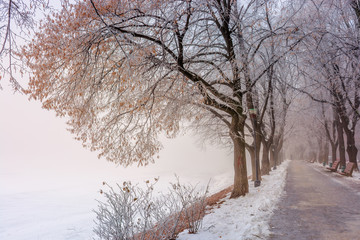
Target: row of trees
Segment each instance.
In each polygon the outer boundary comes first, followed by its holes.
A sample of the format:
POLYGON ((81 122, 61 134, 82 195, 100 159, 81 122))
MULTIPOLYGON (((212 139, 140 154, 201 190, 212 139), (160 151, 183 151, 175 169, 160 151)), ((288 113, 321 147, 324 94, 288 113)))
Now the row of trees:
POLYGON ((312 36, 306 39, 303 43, 305 50, 302 57, 302 62, 299 66, 304 79, 303 84, 299 87, 300 91, 309 96, 314 102, 312 110, 313 118, 317 124, 313 125, 313 130, 311 135, 318 150, 318 157, 321 162, 327 162, 329 155, 334 160, 339 156, 342 165, 345 165, 346 159, 346 152, 349 161, 357 164, 356 130, 360 115, 359 114, 360 98, 359 94, 360 90, 359 68, 360 18, 360 8, 359 1, 326 1, 322 2, 314 3, 315 7, 311 8, 313 14, 308 19, 312 23, 311 27, 308 31, 312 31, 312 36))
MULTIPOLYGON (((86 145, 111 161, 125 165, 136 163, 140 165, 147 164, 161 147, 156 137, 163 131, 170 137, 178 134, 180 123, 185 120, 190 121, 193 127, 200 132, 206 131, 208 139, 217 139, 231 145, 234 150, 234 163, 235 177, 232 198, 248 193, 245 149, 249 150, 252 155, 258 154, 261 142, 265 143, 265 156, 272 145, 275 155, 282 148, 285 113, 289 103, 286 94, 286 83, 276 79, 278 69, 289 60, 285 58, 303 39, 297 36, 298 29, 289 22, 290 18, 277 18, 278 8, 272 1, 253 1, 246 4, 236 1, 93 1, 80 2, 74 5, 65 5, 61 12, 50 17, 41 27, 34 40, 23 52, 35 76, 30 81, 29 92, 33 98, 42 100, 46 109, 54 109, 60 116, 69 115, 72 130, 86 145), (256 142, 248 144, 246 138, 246 128, 255 128, 256 142), (247 121, 248 109, 257 109, 258 113, 252 127, 247 121), (280 106, 281 112, 275 112, 275 105, 280 106), (281 125, 275 126, 279 119, 281 125)), ((264 159, 263 169, 265 174, 270 170, 268 160, 264 159)))
MULTIPOLYGON (((246 150, 250 153, 252 165, 252 177, 256 177, 255 160, 261 154, 261 174, 268 174, 272 166, 278 161, 285 142, 293 132, 300 131, 298 120, 304 113, 294 111, 296 105, 302 104, 306 96, 320 103, 319 119, 327 119, 333 115, 337 125, 323 120, 328 139, 335 142, 334 136, 344 136, 340 131, 345 131, 350 162, 356 160, 355 129, 359 111, 358 47, 359 21, 358 1, 333 0, 291 1, 263 0, 235 1, 231 0, 110 0, 106 1, 90 0, 69 4, 65 1, 62 10, 48 17, 41 25, 32 42, 20 52, 33 74, 27 92, 31 97, 42 101, 44 108, 55 110, 59 116, 68 116, 70 129, 84 145, 109 160, 125 166, 132 164, 147 165, 161 148, 158 135, 164 133, 169 137, 176 136, 184 122, 207 140, 230 146, 234 152, 234 187, 231 197, 245 195, 248 191, 246 160, 246 150), (336 126, 336 131, 331 131, 330 126, 336 126)), ((341 137, 337 137, 340 146, 341 137)))

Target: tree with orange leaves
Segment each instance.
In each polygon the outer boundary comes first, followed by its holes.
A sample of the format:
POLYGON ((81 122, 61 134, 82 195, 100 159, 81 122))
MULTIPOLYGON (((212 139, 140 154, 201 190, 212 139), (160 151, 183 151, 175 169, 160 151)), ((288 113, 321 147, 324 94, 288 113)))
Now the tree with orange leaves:
POLYGON ((71 130, 83 144, 111 161, 126 166, 132 164, 145 165, 152 161, 161 146, 157 138, 160 133, 165 133, 170 137, 176 136, 184 119, 199 129, 205 130, 208 137, 231 143, 234 153, 234 187, 231 197, 244 196, 248 191, 248 185, 246 165, 244 128, 247 115, 245 96, 252 93, 252 89, 271 67, 275 64, 299 42, 295 39, 288 37, 283 49, 266 64, 259 64, 257 58, 261 51, 277 38, 289 36, 294 33, 293 28, 287 26, 285 20, 278 28, 268 29, 265 16, 272 12, 259 1, 254 0, 244 4, 240 1, 228 0, 224 1, 186 0, 111 0, 107 1, 91 0, 64 5, 62 11, 46 19, 32 43, 27 46, 22 53, 33 72, 28 91, 31 97, 43 101, 43 108, 55 110, 59 116, 68 116, 71 130))

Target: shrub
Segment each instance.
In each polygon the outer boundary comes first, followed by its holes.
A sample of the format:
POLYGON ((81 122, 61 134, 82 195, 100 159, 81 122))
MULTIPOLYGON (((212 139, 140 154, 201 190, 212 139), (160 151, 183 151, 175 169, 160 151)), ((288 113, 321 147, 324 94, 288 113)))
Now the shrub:
POLYGON ((188 185, 182 185, 177 176, 177 183, 171 183, 170 193, 154 197, 153 195, 154 187, 158 180, 157 178, 153 184, 146 180, 146 188, 143 189, 129 182, 125 182, 121 185, 117 184, 117 188, 115 189, 106 183, 103 184, 109 189, 106 191, 101 191, 105 199, 104 202, 98 200, 98 209, 94 210, 96 216, 94 232, 99 239, 114 240, 143 240, 176 239, 178 233, 188 227, 190 233, 196 233, 200 228, 205 211, 206 203, 206 196, 208 192, 208 185, 205 191, 197 191, 196 186, 188 185))
POLYGON ((207 205, 207 198, 209 186, 209 183, 207 184, 206 189, 202 191, 197 189, 196 186, 188 185, 184 185, 180 184, 179 178, 177 177, 177 183, 171 183, 173 191, 177 196, 182 205, 183 212, 185 220, 189 233, 197 233, 200 228, 202 224, 203 218, 205 214, 205 210, 207 205))
POLYGON ((154 207, 152 200, 153 187, 156 182, 152 184, 147 183, 147 186, 145 190, 131 184, 131 182, 124 182, 121 187, 118 183, 116 190, 105 182, 104 184, 109 189, 106 193, 101 191, 105 198, 105 202, 98 201, 98 210, 94 210, 96 216, 94 232, 100 239, 113 240, 128 240, 135 239, 135 236, 145 232, 154 226, 151 217, 151 213, 154 207))

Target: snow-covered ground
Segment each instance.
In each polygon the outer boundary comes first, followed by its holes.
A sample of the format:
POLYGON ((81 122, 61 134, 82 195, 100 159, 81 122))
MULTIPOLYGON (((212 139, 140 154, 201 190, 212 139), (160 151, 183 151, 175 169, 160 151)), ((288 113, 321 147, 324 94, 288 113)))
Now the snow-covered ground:
MULTIPOLYGON (((24 190, 20 192, 11 189, 1 188, 0 195, 0 240, 83 240, 92 239, 95 215, 92 210, 97 208, 96 198, 101 200, 102 196, 98 191, 103 187, 101 181, 84 181, 75 182, 66 186, 55 186, 52 188, 48 186, 44 188, 24 190)), ((212 178, 211 183, 211 192, 216 192, 232 184, 232 172, 226 172, 212 178)), ((147 173, 141 175, 133 176, 124 172, 124 175, 117 179, 111 178, 105 180, 112 185, 118 182, 126 181, 130 180, 135 183, 143 183, 144 181, 159 176, 147 173)), ((191 174, 186 177, 179 173, 181 183, 189 183, 193 184, 206 185, 210 178, 208 174, 198 175, 191 174)), ((164 192, 170 187, 169 182, 175 182, 175 175, 162 175, 154 190, 164 192)), ((11 185, 11 181, 6 184, 11 185)), ((28 185, 37 185, 35 183, 28 185)))
MULTIPOLYGON (((12 192, 0 193, 0 239, 9 240, 79 240, 90 239, 94 236, 92 231, 94 226, 93 221, 96 215, 91 211, 97 207, 95 199, 100 199, 99 189, 102 187, 101 182, 94 182, 85 181, 64 187, 55 187, 51 189, 43 189, 19 192, 12 192)), ((218 239, 256 239, 260 236, 266 236, 269 232, 268 221, 275 206, 282 192, 286 173, 287 161, 276 170, 272 172, 270 176, 265 176, 260 187, 255 189, 250 181, 250 192, 247 196, 236 199, 226 199, 219 209, 215 209, 205 217, 202 229, 198 234, 190 235, 185 231, 179 235, 181 240, 190 239, 205 240, 218 239)), ((233 175, 231 171, 223 173, 211 178, 210 192, 214 193, 231 185, 233 175)), ((209 178, 206 174, 184 178, 180 176, 180 182, 204 185, 208 182, 209 178)), ((169 188, 169 182, 175 182, 174 175, 161 176, 155 190, 164 191, 169 188)), ((122 178, 136 182, 142 182, 146 179, 154 176, 150 174, 138 176, 122 176, 122 178)))
POLYGON ((4 194, 0 195, 0 239, 9 240, 23 240, 27 239, 32 240, 40 240, 89 239, 93 225, 92 221, 93 217, 92 210, 94 203, 88 200, 95 198, 87 195, 85 189, 73 188, 62 189, 62 188, 44 191, 34 191, 11 194, 4 194))
POLYGON ((265 239, 270 233, 268 222, 283 192, 287 170, 287 168, 289 161, 285 161, 277 170, 271 172, 270 176, 264 176, 260 187, 256 188, 255 189, 251 181, 249 192, 245 197, 241 197, 237 199, 230 199, 226 198, 224 203, 218 208, 211 210, 211 213, 205 216, 201 230, 196 234, 188 234, 186 230, 179 235, 179 240, 213 240, 217 239, 230 240, 242 239, 240 240, 261 239, 265 239))

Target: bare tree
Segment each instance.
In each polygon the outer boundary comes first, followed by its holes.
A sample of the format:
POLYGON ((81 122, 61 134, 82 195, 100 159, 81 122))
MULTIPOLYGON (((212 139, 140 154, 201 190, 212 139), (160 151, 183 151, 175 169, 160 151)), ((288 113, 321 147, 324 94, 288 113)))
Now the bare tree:
POLYGON ((339 144, 339 139, 338 141, 337 134, 338 116, 334 107, 330 107, 331 114, 326 114, 325 105, 326 104, 322 103, 322 113, 324 121, 324 127, 326 134, 328 140, 331 146, 331 156, 332 162, 336 161, 337 155, 337 148, 339 144))
MULTIPOLYGON (((38 9, 45 9, 48 5, 46 0, 31 0, 27 1, 21 0, 0 0, 0 80, 5 77, 8 77, 14 91, 22 90, 22 88, 14 75, 16 70, 20 70, 22 67, 17 54, 22 43, 29 40, 29 32, 34 28, 35 22, 34 18, 35 14, 38 9)), ((0 90, 2 87, 0 84, 0 90)))
POLYGON ((357 150, 355 142, 355 132, 357 123, 359 119, 359 108, 360 104, 359 91, 359 81, 358 77, 359 69, 359 33, 357 11, 357 2, 351 1, 310 1, 308 7, 308 12, 312 13, 313 18, 308 19, 308 27, 303 30, 312 34, 304 43, 306 47, 303 56, 307 55, 302 63, 307 67, 303 71, 306 87, 300 90, 316 101, 329 104, 333 107, 337 115, 334 119, 336 124, 341 164, 345 164, 345 146, 344 133, 346 137, 347 150, 349 161, 356 163, 357 150), (327 93, 320 95, 319 92, 327 93))

